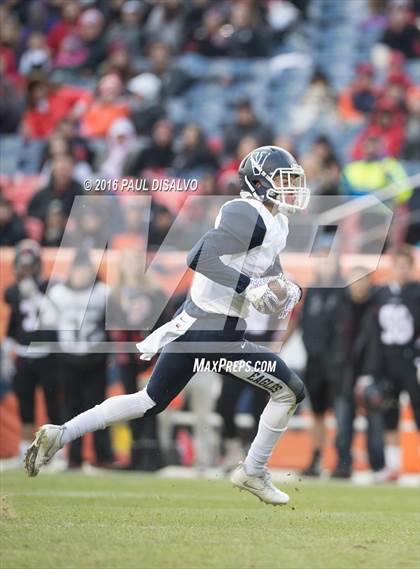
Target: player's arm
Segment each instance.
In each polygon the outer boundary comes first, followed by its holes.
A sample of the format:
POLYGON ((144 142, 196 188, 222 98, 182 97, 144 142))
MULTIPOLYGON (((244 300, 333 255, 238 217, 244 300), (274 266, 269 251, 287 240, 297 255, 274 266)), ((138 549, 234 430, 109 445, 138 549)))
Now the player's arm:
POLYGON ((245 202, 232 202, 223 208, 221 217, 218 227, 208 231, 189 252, 187 259, 188 266, 195 271, 220 284, 234 289, 237 293, 242 293, 248 286, 251 280, 249 276, 224 263, 220 258, 226 255, 244 253, 262 244, 265 236, 266 228, 264 223, 257 210, 245 202))

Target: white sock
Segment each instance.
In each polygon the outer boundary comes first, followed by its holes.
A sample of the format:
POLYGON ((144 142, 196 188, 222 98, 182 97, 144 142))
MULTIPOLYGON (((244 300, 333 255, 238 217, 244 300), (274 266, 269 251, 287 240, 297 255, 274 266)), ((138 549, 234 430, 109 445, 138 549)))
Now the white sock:
POLYGON ((287 429, 287 424, 291 415, 294 410, 296 405, 294 395, 283 401, 274 401, 270 399, 261 416, 259 423, 257 435, 251 445, 244 463, 245 471, 252 476, 262 474, 275 446, 283 434, 287 429))
POLYGON ((120 421, 126 421, 144 416, 145 412, 155 406, 155 402, 148 396, 146 388, 136 393, 127 395, 122 395, 108 398, 100 404, 82 413, 65 423, 61 443, 66 444, 78 438, 88 432, 104 429, 111 424, 120 421))
POLYGON ((399 471, 401 464, 401 454, 400 447, 396 445, 387 445, 385 448, 385 462, 386 468, 392 471, 399 471))

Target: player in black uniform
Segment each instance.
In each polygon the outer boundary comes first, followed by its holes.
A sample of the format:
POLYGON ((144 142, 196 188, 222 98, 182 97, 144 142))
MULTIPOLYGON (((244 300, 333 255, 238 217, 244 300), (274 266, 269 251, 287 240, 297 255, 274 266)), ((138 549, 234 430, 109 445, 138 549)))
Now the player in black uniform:
POLYGON ((420 390, 415 363, 419 350, 420 322, 420 281, 415 279, 414 268, 414 257, 410 246, 404 246, 395 252, 393 259, 394 269, 394 281, 378 290, 372 322, 371 339, 366 365, 366 371, 378 384, 384 399, 384 414, 386 434, 385 468, 380 479, 393 480, 397 478, 400 470, 400 456, 398 426, 399 420, 399 399, 402 391, 406 391, 410 398, 417 426, 420 430, 420 390))
POLYGON ((14 264, 16 282, 5 290, 5 302, 9 305, 11 310, 7 330, 5 343, 7 352, 16 356, 16 372, 13 379, 14 389, 18 398, 20 415, 22 423, 22 435, 21 452, 24 453, 35 433, 34 412, 35 390, 37 386, 41 386, 44 394, 49 419, 54 422, 62 420, 59 396, 59 385, 57 378, 55 356, 49 353, 47 345, 39 347, 36 351, 28 351, 28 346, 33 342, 47 342, 55 340, 55 333, 37 329, 40 304, 47 287, 47 281, 41 278, 42 267, 39 245, 34 241, 28 239, 20 242, 16 249, 14 264))

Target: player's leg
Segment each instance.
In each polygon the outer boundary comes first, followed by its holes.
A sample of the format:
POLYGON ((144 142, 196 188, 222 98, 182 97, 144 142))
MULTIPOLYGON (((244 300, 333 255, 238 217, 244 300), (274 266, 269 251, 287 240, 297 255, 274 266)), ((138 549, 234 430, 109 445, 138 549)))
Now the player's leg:
MULTIPOLYGON (((84 379, 81 374, 81 370, 72 363, 72 356, 61 355, 59 364, 64 394, 65 408, 65 419, 68 420, 84 411, 83 405, 82 388, 84 379)), ((80 468, 82 464, 82 437, 72 440, 68 450, 69 468, 80 468)))
POLYGON ((401 371, 403 378, 403 384, 404 388, 409 395, 417 428, 420 432, 420 386, 419 381, 417 375, 417 368, 411 360, 406 362, 406 364, 401 371))
MULTIPOLYGON (((106 396, 107 372, 107 356, 104 354, 95 354, 89 357, 84 372, 84 379, 82 388, 83 398, 83 406, 84 410, 92 408, 93 406, 102 402, 106 396)), ((109 429, 107 428, 103 430, 98 430, 93 432, 93 439, 97 465, 106 467, 111 465, 114 460, 109 429)))
POLYGON ((238 436, 235 420, 235 410, 240 396, 246 387, 245 382, 240 382, 228 375, 222 375, 222 388, 217 406, 218 412, 220 413, 223 422, 222 433, 224 449, 223 469, 227 472, 236 466, 243 454, 243 448, 242 443, 238 436))
MULTIPOLYGON (((133 419, 129 423, 132 441, 130 452, 130 462, 127 468, 130 470, 154 471, 162 467, 163 463, 158 436, 157 416, 151 416, 149 417, 133 419)), ((119 366, 119 372, 124 388, 125 393, 129 394, 138 392, 137 377, 140 369, 145 367, 138 364, 135 359, 130 357, 128 362, 119 366)), ((150 371, 154 368, 152 365, 150 371)))
POLYGON ((254 436, 256 435, 260 418, 269 400, 269 395, 265 390, 252 387, 252 413, 254 420, 254 427, 252 435, 254 436))
POLYGON ((288 422, 298 403, 304 399, 304 386, 301 380, 285 363, 282 359, 265 348, 246 341, 244 347, 245 355, 231 358, 238 360, 242 359, 250 364, 244 371, 231 371, 232 375, 266 390, 270 393, 270 398, 260 418, 257 434, 253 441, 243 464, 238 467, 233 473, 231 479, 235 486, 247 490, 256 495, 264 502, 272 504, 284 504, 289 501, 289 497, 274 486, 266 467, 268 461, 276 444, 287 429, 288 422))
POLYGON ((36 476, 42 466, 48 462, 56 452, 66 444, 82 436, 86 433, 105 428, 113 423, 143 417, 146 413, 155 414, 165 409, 170 402, 185 386, 193 375, 193 359, 187 354, 179 353, 174 346, 176 341, 167 346, 159 357, 153 373, 146 388, 134 394, 116 396, 107 399, 100 404, 78 415, 61 426, 57 425, 44 425, 38 432, 34 441, 25 456, 25 467, 29 476, 36 476))
POLYGON ((17 398, 19 407, 19 412, 22 425, 22 436, 20 444, 20 455, 23 457, 29 446, 30 442, 33 438, 35 430, 34 414, 34 407, 36 380, 36 376, 32 373, 32 366, 33 360, 19 356, 17 360, 16 371, 13 380, 13 388, 17 398))
POLYGON ((216 450, 218 438, 211 420, 219 389, 220 375, 213 372, 199 372, 194 375, 186 390, 188 392, 190 400, 190 408, 195 418, 193 429, 193 434, 195 453, 195 467, 200 470, 204 470, 213 466, 216 459, 216 450))
POLYGON ((313 425, 311 430, 312 440, 312 455, 310 463, 302 472, 303 475, 312 476, 319 476, 321 473, 321 467, 322 451, 326 441, 325 415, 327 408, 326 399, 327 385, 323 367, 318 356, 309 356, 305 373, 305 384, 310 400, 313 417, 313 425))
POLYGON ((353 437, 353 424, 355 416, 355 404, 352 395, 343 394, 335 398, 334 405, 337 427, 337 431, 335 443, 338 459, 335 469, 332 475, 333 478, 350 478, 352 471, 352 458, 351 449, 353 437))
POLYGON ((368 407, 367 412, 367 420, 368 424, 367 429, 367 447, 369 463, 373 472, 377 473, 384 469, 385 464, 384 449, 384 423, 383 410, 380 405, 376 405, 368 407))
POLYGON ((398 479, 400 470, 401 458, 399 435, 398 426, 399 428, 400 407, 399 400, 402 388, 399 375, 392 375, 392 369, 389 369, 390 372, 387 378, 383 379, 381 386, 382 388, 384 400, 384 412, 385 444, 384 454, 385 458, 385 466, 383 470, 379 471, 375 474, 375 480, 379 482, 388 481, 394 481, 398 479))

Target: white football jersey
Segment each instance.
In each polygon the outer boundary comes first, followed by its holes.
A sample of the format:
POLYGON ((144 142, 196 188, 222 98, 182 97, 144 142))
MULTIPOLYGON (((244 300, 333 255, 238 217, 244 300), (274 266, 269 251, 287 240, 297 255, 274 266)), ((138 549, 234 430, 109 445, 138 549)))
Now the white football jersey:
MULTIPOLYGON (((249 277, 261 277, 266 275, 278 260, 278 255, 285 247, 289 229, 287 216, 281 213, 272 214, 262 203, 255 199, 239 198, 225 203, 220 210, 215 222, 216 237, 223 243, 223 238, 219 236, 223 231, 227 242, 230 239, 243 242, 246 234, 248 243, 240 251, 221 255, 220 260, 223 264, 249 277), (230 215, 223 215, 227 210, 230 215)), ((237 292, 234 287, 224 285, 204 275, 199 270, 195 272, 190 292, 191 299, 198 307, 207 312, 245 318, 249 310, 249 302, 241 292, 237 292)), ((211 231, 206 239, 212 239, 211 231)))
POLYGON ((95 345, 106 340, 105 321, 105 315, 108 292, 108 288, 103 282, 96 282, 93 287, 79 290, 70 288, 66 283, 58 283, 48 291, 48 298, 54 311, 54 323, 61 349, 65 353, 84 355, 94 350, 95 345))

